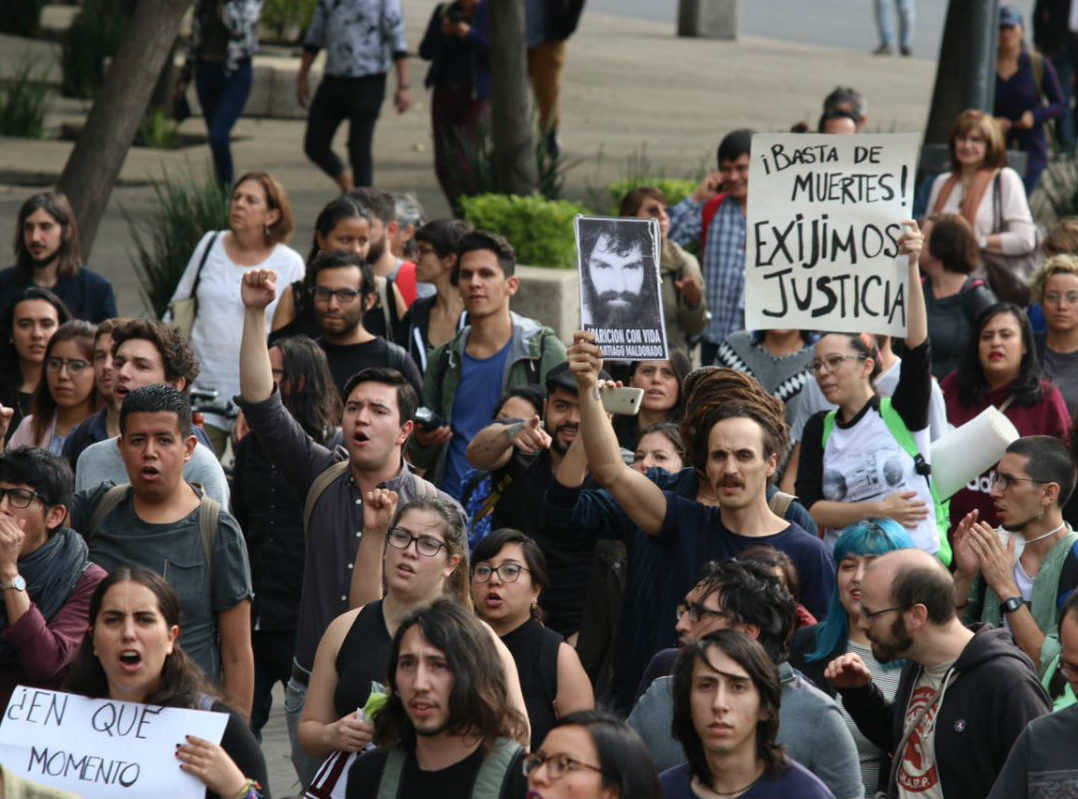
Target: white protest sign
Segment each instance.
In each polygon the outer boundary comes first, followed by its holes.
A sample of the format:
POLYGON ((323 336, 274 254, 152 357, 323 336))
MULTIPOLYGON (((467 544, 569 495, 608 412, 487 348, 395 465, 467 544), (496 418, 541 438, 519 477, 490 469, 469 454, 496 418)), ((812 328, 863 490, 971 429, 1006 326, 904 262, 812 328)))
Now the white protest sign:
POLYGON ((190 734, 219 744, 229 717, 225 714, 90 698, 77 695, 19 686, 15 690, 0 723, 0 762, 16 775, 50 787, 62 789, 88 799, 140 799, 157 796, 172 799, 204 799, 206 788, 198 779, 180 770, 174 747, 190 734))
POLYGON ((905 335, 908 288, 907 257, 898 255, 897 240, 903 231, 901 222, 912 217, 916 157, 920 139, 919 134, 828 135, 824 134, 758 134, 753 136, 747 214, 745 294, 746 329, 796 329, 905 335))

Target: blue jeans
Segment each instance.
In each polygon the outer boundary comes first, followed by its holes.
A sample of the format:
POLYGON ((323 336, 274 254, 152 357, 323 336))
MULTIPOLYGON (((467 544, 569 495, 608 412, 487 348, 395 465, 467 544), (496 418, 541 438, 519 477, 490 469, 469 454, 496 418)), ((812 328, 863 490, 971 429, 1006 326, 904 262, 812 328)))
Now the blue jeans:
POLYGON ((197 95, 203 112, 214 162, 215 173, 219 182, 231 187, 234 178, 233 163, 230 148, 230 133, 242 112, 251 90, 253 74, 250 59, 244 60, 233 74, 226 75, 224 62, 198 59, 195 65, 195 83, 197 95))
POLYGON ((900 37, 899 42, 901 47, 908 48, 912 47, 913 28, 915 19, 914 0, 875 0, 875 7, 876 19, 881 45, 894 46, 895 42, 894 30, 891 17, 891 4, 897 4, 900 30, 900 37))
POLYGON ((302 712, 309 687, 292 678, 288 681, 285 691, 284 707, 291 750, 291 759, 303 791, 308 788, 323 760, 313 758, 305 753, 298 740, 298 729, 300 716, 302 712))

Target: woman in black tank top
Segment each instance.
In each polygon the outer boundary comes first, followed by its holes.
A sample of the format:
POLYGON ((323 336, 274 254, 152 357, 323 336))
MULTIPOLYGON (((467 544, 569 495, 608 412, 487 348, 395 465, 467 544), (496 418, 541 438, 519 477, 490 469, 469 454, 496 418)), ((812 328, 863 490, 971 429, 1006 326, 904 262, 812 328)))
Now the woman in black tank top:
POLYGON ((471 580, 472 595, 478 615, 492 627, 509 649, 516 663, 531 726, 531 750, 535 751, 557 719, 575 711, 594 708, 593 688, 574 649, 564 642, 561 635, 544 627, 539 620, 538 597, 548 581, 545 558, 536 542, 517 530, 505 528, 491 532, 477 544, 473 553, 474 564, 471 580))
MULTIPOLYGON (((299 740, 304 750, 312 757, 325 758, 336 752, 358 752, 370 744, 374 726, 359 713, 367 701, 373 681, 385 686, 392 636, 405 616, 446 594, 468 606, 470 602, 464 577, 467 572, 467 549, 464 525, 455 506, 439 497, 420 497, 404 505, 393 519, 396 493, 377 488, 365 496, 364 535, 384 541, 382 563, 387 591, 383 599, 340 615, 330 624, 319 643, 306 701, 299 723, 299 740)), ((357 576, 382 582, 382 574, 357 576)))

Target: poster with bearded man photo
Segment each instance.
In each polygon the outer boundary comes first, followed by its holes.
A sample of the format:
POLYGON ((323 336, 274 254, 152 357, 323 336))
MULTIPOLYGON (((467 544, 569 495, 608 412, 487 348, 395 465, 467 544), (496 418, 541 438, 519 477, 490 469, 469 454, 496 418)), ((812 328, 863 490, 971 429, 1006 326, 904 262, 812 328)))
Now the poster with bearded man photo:
POLYGON ((577 216, 575 226, 581 293, 581 328, 594 333, 605 359, 614 361, 667 360, 668 353, 661 299, 659 266, 660 252, 660 231, 658 221, 632 218, 594 218, 577 216))

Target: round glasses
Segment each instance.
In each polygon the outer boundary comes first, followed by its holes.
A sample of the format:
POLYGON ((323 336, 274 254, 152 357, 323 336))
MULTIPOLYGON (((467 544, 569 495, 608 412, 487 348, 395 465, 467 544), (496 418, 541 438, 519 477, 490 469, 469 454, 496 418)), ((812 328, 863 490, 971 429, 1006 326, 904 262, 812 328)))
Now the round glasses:
POLYGON ((443 547, 448 551, 448 546, 444 542, 429 536, 413 536, 407 531, 400 528, 395 528, 389 532, 387 538, 388 544, 397 550, 407 550, 415 541, 417 553, 427 557, 435 557, 443 547))
POLYGON ((92 364, 84 359, 65 359, 57 357, 49 357, 45 363, 47 371, 58 373, 66 366, 71 374, 76 375, 80 374, 92 364))

